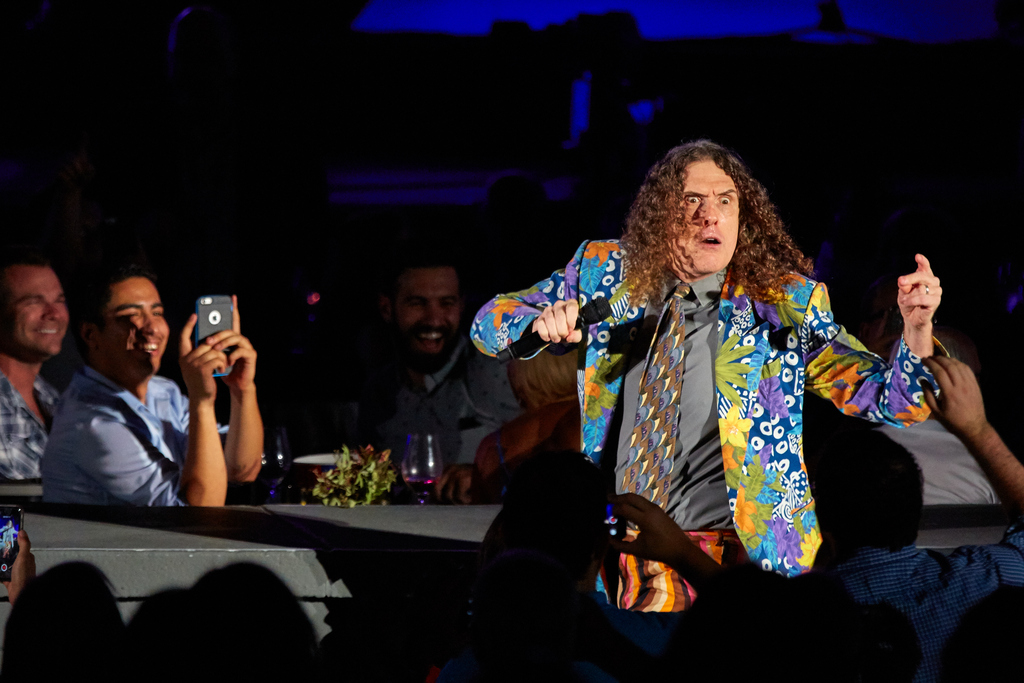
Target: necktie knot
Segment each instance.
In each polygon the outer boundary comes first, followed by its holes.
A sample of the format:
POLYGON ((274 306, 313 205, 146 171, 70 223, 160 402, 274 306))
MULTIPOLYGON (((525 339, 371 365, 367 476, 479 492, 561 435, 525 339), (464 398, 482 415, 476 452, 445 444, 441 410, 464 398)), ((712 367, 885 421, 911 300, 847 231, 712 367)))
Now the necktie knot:
POLYGON ((674 288, 672 296, 677 299, 686 299, 690 294, 691 290, 691 286, 685 283, 680 283, 674 288))

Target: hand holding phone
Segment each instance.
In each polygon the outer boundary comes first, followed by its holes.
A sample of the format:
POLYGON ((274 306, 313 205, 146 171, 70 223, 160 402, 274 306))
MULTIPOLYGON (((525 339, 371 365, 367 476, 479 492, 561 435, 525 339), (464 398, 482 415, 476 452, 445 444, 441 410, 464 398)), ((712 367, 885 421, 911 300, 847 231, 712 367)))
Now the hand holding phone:
MULTIPOLYGON (((207 378, 221 377, 233 395, 247 393, 254 389, 256 358, 257 354, 250 340, 242 335, 237 296, 224 297, 204 296, 197 299, 197 311, 182 329, 179 362, 183 364, 183 375, 191 396, 193 391, 186 368, 194 369, 194 363, 209 357, 210 351, 221 357, 212 374, 200 373, 200 377, 192 376, 193 383, 200 381, 203 375, 207 378), (225 355, 227 361, 226 368, 223 361, 225 355), (204 349, 199 348, 205 343, 204 349), (213 329, 214 325, 220 329, 213 329)), ((208 386, 196 386, 196 392, 216 396, 216 383, 211 381, 208 386)))
POLYGON ((621 540, 625 538, 626 534, 628 521, 623 517, 616 517, 613 512, 614 504, 610 503, 606 506, 606 516, 605 523, 608 528, 608 533, 611 538, 621 540))
MULTIPOLYGON (((234 309, 232 296, 224 295, 209 295, 196 298, 196 324, 194 330, 193 349, 209 337, 218 332, 226 330, 232 330, 234 325, 234 309)), ((231 372, 232 367, 226 367, 221 371, 213 373, 215 377, 225 376, 231 372)), ((225 355, 230 356, 235 347, 224 348, 225 355)))
POLYGON ((23 510, 19 507, 9 506, 0 506, 0 582, 10 582, 12 568, 19 552, 18 535, 22 525, 23 510))

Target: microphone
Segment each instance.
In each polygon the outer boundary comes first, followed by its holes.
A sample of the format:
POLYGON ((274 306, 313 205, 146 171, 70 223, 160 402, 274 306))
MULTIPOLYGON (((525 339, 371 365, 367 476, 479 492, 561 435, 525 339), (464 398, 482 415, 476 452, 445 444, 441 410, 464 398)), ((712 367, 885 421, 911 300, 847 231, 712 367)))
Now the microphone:
MULTIPOLYGON (((545 347, 550 343, 542 339, 538 332, 534 331, 524 335, 497 354, 497 359, 503 362, 513 359, 531 355, 545 347)), ((596 324, 610 317, 612 313, 611 305, 606 298, 595 298, 579 310, 578 317, 574 329, 581 329, 584 325, 588 326, 596 324)))

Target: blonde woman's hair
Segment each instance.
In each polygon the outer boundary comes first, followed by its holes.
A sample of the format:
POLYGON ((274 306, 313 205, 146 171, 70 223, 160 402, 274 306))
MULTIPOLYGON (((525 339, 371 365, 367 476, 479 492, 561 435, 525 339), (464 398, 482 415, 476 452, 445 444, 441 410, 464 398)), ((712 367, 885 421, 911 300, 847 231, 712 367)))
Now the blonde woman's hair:
POLYGON ((525 409, 530 410, 554 403, 577 398, 576 384, 577 350, 573 349, 563 355, 557 356, 545 351, 530 359, 516 359, 510 362, 507 371, 512 389, 520 403, 525 409))

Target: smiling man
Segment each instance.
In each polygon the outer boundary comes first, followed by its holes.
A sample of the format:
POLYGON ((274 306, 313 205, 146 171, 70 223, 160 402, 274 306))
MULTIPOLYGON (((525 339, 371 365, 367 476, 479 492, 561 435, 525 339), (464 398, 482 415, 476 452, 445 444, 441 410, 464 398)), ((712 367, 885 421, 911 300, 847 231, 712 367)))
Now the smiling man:
MULTIPOLYGON (((765 190, 735 153, 705 139, 674 148, 649 171, 629 213, 622 241, 585 242, 566 267, 529 289, 495 298, 478 312, 471 333, 476 346, 491 355, 532 330, 554 345, 585 344, 579 390, 582 414, 581 448, 613 478, 616 491, 642 494, 665 509, 699 546, 720 563, 749 558, 763 568, 791 575, 810 569, 820 538, 802 453, 802 404, 805 390, 830 400, 842 411, 876 421, 904 426, 927 417, 919 382, 929 376, 920 359, 932 355, 931 318, 942 292, 924 257, 919 255, 917 272, 900 278, 899 303, 905 320, 904 339, 893 366, 869 352, 833 320, 825 287, 809 279, 813 265, 789 236, 765 190), (586 330, 574 330, 578 309, 596 296, 610 300, 612 317, 586 330)), ((668 612, 687 608, 695 594, 666 564, 640 561, 625 553, 620 558, 620 606, 668 612)))
POLYGON ((68 325, 68 312, 61 283, 43 255, 29 248, 7 247, 0 251, 0 477, 8 479, 39 478, 41 461, 58 394, 39 374, 42 363, 58 353, 68 325))
POLYGON ((424 387, 428 377, 441 369, 448 361, 459 342, 459 325, 464 306, 458 274, 451 265, 406 268, 395 281, 391 295, 380 295, 379 307, 382 318, 390 325, 397 338, 397 352, 411 382, 424 387))
POLYGON ((392 451, 394 462, 400 463, 408 433, 437 433, 447 471, 437 488, 439 496, 449 502, 468 502, 469 475, 479 441, 520 413, 505 372, 501 363, 477 354, 459 330, 464 304, 457 270, 445 255, 423 250, 400 259, 386 291, 379 293, 379 312, 391 330, 398 360, 370 377, 361 398, 359 412, 360 440, 392 451))
POLYGON ((264 434, 254 385, 256 353, 248 339, 241 335, 236 305, 235 328, 215 333, 193 348, 194 313, 181 331, 179 342, 179 362, 188 393, 185 399, 174 382, 157 375, 170 333, 152 273, 132 266, 93 283, 83 291, 75 309, 78 347, 86 361, 62 397, 45 454, 43 472, 44 502, 114 505, 224 505, 228 481, 251 481, 259 472, 264 434), (231 395, 230 425, 223 448, 214 410, 217 388, 214 372, 233 368, 223 379, 231 395))

